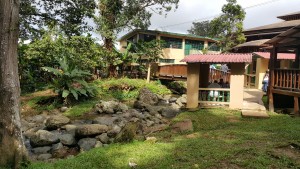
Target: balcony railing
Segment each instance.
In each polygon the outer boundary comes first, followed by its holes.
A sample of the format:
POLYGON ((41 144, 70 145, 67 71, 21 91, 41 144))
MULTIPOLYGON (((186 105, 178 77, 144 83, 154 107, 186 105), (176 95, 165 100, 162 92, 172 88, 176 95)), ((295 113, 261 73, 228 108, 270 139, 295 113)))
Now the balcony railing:
POLYGON ((230 99, 230 89, 228 88, 199 88, 199 103, 202 104, 213 106, 216 105, 229 105, 230 99))
POLYGON ((274 78, 272 80, 271 85, 276 89, 281 89, 285 90, 294 91, 300 92, 300 70, 292 69, 276 69, 273 71, 270 72, 272 73, 274 78))
POLYGON ((254 74, 245 74, 244 77, 245 75, 244 81, 245 79, 244 83, 244 87, 249 88, 256 86, 255 85, 255 79, 256 75, 254 74))

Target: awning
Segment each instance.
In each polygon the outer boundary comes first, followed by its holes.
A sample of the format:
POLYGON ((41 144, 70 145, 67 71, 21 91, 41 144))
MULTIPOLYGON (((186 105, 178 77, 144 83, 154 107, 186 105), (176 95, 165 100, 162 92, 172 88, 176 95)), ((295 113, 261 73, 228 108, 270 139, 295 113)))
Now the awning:
MULTIPOLYGON (((295 60, 296 55, 293 53, 278 53, 277 55, 277 59, 280 60, 295 60)), ((253 54, 266 59, 270 59, 270 54, 271 56, 270 52, 254 52, 253 54)))
POLYGON ((251 63, 252 61, 252 53, 226 53, 222 54, 195 54, 186 56, 181 62, 194 63, 251 63))

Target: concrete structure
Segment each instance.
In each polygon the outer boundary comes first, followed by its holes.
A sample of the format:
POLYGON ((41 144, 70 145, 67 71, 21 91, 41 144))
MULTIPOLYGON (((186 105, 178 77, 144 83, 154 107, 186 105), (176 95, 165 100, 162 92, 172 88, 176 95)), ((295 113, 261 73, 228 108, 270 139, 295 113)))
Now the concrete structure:
POLYGON ((216 45, 217 40, 212 38, 192 35, 188 34, 181 34, 177 33, 167 32, 152 30, 133 30, 120 38, 119 40, 121 48, 121 51, 125 50, 128 42, 134 43, 138 43, 138 41, 143 40, 141 41, 161 40, 165 42, 162 59, 159 60, 159 65, 174 64, 183 64, 179 62, 186 56, 190 54, 201 54, 203 49, 208 49, 209 52, 215 53, 220 51, 216 45))
MULTIPOLYGON (((233 109, 243 109, 244 76, 245 68, 245 63, 248 63, 252 61, 252 54, 217 54, 215 55, 190 55, 181 61, 183 62, 187 62, 188 69, 187 82, 187 108, 197 108, 199 104, 199 90, 203 88, 207 88, 208 84, 209 64, 216 63, 220 63, 222 64, 227 63, 231 68, 231 73, 230 77, 231 81, 229 90, 224 88, 208 88, 208 92, 215 91, 221 92, 225 92, 230 91, 230 96, 229 107, 233 109)), ((217 102, 213 100, 211 103, 222 104, 225 102, 217 102)))

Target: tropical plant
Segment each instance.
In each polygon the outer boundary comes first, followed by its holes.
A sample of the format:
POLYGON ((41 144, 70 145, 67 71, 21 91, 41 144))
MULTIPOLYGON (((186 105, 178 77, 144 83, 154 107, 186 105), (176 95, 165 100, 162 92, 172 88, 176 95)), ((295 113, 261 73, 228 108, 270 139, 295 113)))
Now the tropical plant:
POLYGON ((78 69, 73 66, 69 65, 68 64, 66 57, 65 57, 59 61, 60 68, 44 67, 42 67, 43 70, 48 72, 54 75, 53 79, 52 80, 52 88, 53 86, 55 92, 63 99, 65 103, 69 103, 69 101, 73 101, 70 99, 75 98, 77 101, 81 96, 87 97, 91 97, 95 96, 96 91, 94 87, 90 85, 84 80, 87 76, 91 76, 92 75, 88 72, 84 71, 78 69))

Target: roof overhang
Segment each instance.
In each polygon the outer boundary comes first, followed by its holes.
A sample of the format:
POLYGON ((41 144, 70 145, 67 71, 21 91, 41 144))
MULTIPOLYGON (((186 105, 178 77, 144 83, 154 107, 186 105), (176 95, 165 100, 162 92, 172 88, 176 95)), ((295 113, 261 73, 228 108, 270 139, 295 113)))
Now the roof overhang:
POLYGON ((217 63, 223 63, 221 64, 228 63, 251 63, 252 61, 252 53, 227 53, 223 54, 195 54, 187 56, 182 60, 181 61, 181 62, 194 63, 210 63, 208 64, 217 63))
MULTIPOLYGON (((280 60, 295 60, 296 56, 294 53, 278 53, 277 55, 277 59, 280 60)), ((271 53, 269 52, 255 52, 253 53, 254 57, 258 57, 266 59, 270 59, 271 53)))

